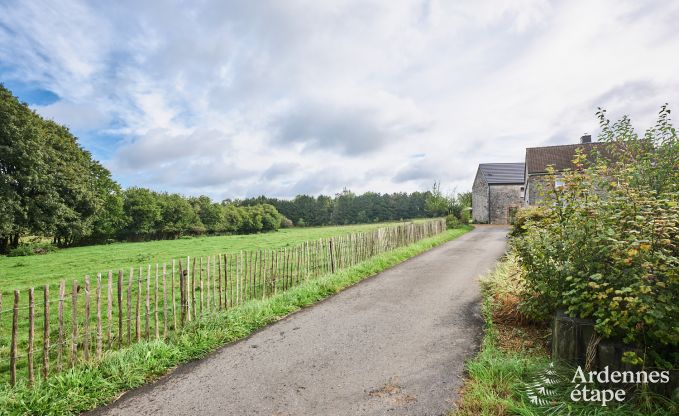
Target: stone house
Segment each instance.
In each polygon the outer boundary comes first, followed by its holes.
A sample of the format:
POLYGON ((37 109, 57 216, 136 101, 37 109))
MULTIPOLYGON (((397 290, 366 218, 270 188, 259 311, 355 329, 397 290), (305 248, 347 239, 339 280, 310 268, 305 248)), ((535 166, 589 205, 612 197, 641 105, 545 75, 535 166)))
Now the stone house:
POLYGON ((525 181, 524 187, 525 191, 523 197, 525 205, 534 205, 540 198, 541 191, 547 172, 547 167, 552 166, 557 173, 556 185, 559 185, 558 172, 574 168, 572 161, 576 154, 576 149, 581 149, 585 155, 590 154, 592 150, 602 144, 591 141, 591 135, 585 135, 580 138, 580 143, 576 144, 550 146, 529 148, 526 149, 525 164, 525 171, 524 175, 525 181))
POLYGON ((514 212, 523 204, 523 199, 525 163, 484 163, 479 165, 472 189, 472 216, 475 223, 509 224, 514 212))
MULTIPOLYGON (((554 167, 557 173, 574 167, 572 162, 577 150, 581 148, 585 155, 602 144, 591 141, 591 135, 583 135, 577 144, 560 145, 526 148, 525 163, 483 163, 479 165, 472 189, 472 216, 475 223, 506 224, 511 223, 514 211, 524 205, 533 205, 539 201, 541 192, 546 177, 548 165, 554 167)), ((557 174, 556 185, 559 180, 557 174)))

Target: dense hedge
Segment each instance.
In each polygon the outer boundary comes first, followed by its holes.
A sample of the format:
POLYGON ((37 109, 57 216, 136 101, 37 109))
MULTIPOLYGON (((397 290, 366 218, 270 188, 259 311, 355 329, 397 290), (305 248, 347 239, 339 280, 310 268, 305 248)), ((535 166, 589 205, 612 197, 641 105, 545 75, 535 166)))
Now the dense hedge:
POLYGON ((556 186, 557 174, 552 171, 548 176, 540 207, 519 215, 512 242, 521 260, 526 284, 522 307, 527 314, 537 319, 545 319, 557 309, 564 309, 572 316, 595 319, 597 331, 605 337, 620 339, 640 347, 644 354, 627 356, 628 362, 676 368, 679 364, 679 208, 679 143, 676 132, 670 122, 668 109, 663 107, 657 125, 641 137, 637 137, 627 117, 612 125, 601 110, 599 114, 602 128, 600 155, 595 162, 589 164, 581 153, 574 160, 576 169, 558 174, 563 186, 556 186))

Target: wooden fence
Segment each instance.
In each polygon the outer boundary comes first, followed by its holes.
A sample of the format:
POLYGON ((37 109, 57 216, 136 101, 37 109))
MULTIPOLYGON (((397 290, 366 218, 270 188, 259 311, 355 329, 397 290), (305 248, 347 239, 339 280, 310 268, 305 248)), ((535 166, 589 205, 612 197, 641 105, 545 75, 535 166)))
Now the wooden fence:
POLYGON ((377 229, 371 232, 351 234, 301 243, 297 245, 278 249, 244 251, 197 258, 188 257, 161 264, 132 267, 68 282, 62 280, 59 285, 28 289, 23 293, 17 289, 0 296, 0 380, 15 385, 18 377, 24 376, 29 384, 36 379, 74 366, 82 362, 100 359, 105 351, 123 348, 141 340, 166 339, 189 322, 216 311, 234 307, 252 299, 262 299, 288 289, 304 281, 350 267, 377 255, 440 233, 445 230, 445 221, 437 219, 419 223, 411 223, 377 229))

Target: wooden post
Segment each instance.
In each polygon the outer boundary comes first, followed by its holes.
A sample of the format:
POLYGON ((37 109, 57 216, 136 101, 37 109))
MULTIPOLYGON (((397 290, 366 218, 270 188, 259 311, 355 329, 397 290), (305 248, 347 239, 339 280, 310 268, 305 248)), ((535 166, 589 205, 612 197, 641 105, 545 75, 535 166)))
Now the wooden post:
MULTIPOLYGON (((44 302, 43 329, 43 378, 46 380, 49 372, 49 361, 50 339, 50 314, 49 291, 49 285, 45 284, 44 287, 44 291, 43 298, 44 302)), ((1 302, 0 303, 0 309, 1 307, 1 302)), ((0 299, 1 300, 1 294, 0 299)))
POLYGON ((28 364, 28 379, 29 385, 32 385, 34 381, 34 356, 33 352, 34 342, 34 288, 31 287, 28 292, 29 302, 29 328, 28 337, 27 354, 28 364))
POLYGON ((199 314, 202 315, 203 313, 204 298, 203 273, 203 259, 204 258, 200 257, 199 262, 199 287, 200 291, 199 306, 199 314))
POLYGON ((206 262, 206 309, 209 314, 211 303, 210 296, 211 298, 210 284, 211 280, 210 271, 210 267, 211 257, 207 255, 206 262))
POLYGON ((222 296, 222 256, 221 254, 217 256, 217 265, 218 269, 217 273, 218 289, 219 296, 218 294, 219 310, 223 309, 222 296))
POLYGON ((118 348, 120 349, 122 348, 123 334, 123 310, 122 295, 123 287, 122 289, 123 273, 120 269, 118 273, 117 292, 118 316, 118 348))
POLYGON ((242 256, 242 252, 241 250, 236 258, 236 268, 235 273, 236 297, 235 301, 237 306, 239 303, 240 287, 239 283, 240 277, 240 268, 239 268, 241 263, 240 260, 242 256))
POLYGON ((253 297, 253 284, 255 276, 254 275, 256 268, 256 261, 255 254, 252 250, 247 254, 248 260, 248 271, 246 276, 247 280, 247 286, 246 299, 250 301, 253 297))
POLYGON ((155 284, 154 297, 154 321, 155 337, 157 341, 160 335, 159 332, 159 326, 158 303, 159 281, 159 266, 156 262, 155 284))
POLYGON ((136 299, 135 322, 135 334, 136 342, 139 342, 141 339, 141 307, 142 285, 142 281, 143 271, 142 266, 139 266, 139 272, 137 278, 137 294, 136 299))
POLYGON ((329 252, 331 269, 331 273, 335 274, 335 266, 334 247, 334 243, 332 238, 330 238, 329 243, 329 252))
POLYGON ((97 316, 97 324, 96 357, 98 360, 101 359, 102 353, 102 327, 101 304, 101 273, 98 273, 97 278, 96 300, 97 316))
POLYGON ((167 339, 167 291, 166 287, 167 281, 167 268, 164 262, 162 271, 163 281, 163 339, 167 339))
POLYGON ((126 314, 127 320, 126 318, 127 336, 127 344, 131 346, 132 340, 132 321, 131 317, 132 301, 132 287, 133 283, 134 267, 130 266, 130 272, 128 278, 127 295, 126 310, 127 308, 126 314))
POLYGON ((184 281, 184 271, 182 265, 181 258, 179 261, 179 278, 180 300, 180 320, 182 327, 185 322, 185 291, 186 285, 184 281))
POLYGON ((64 340, 65 337, 64 332, 64 315, 65 285, 65 281, 61 279, 59 289, 58 316, 58 337, 57 360, 57 371, 60 372, 63 367, 63 351, 65 343, 64 340))
POLYGON ((174 331, 177 331, 177 319, 176 312, 175 289, 175 261, 173 258, 172 263, 172 275, 171 280, 172 284, 171 289, 172 308, 173 320, 173 325, 174 331))
POLYGON ((10 384, 15 387, 16 381, 16 372, 17 352, 18 322, 19 308, 20 294, 19 290, 14 290, 14 305, 13 309, 12 332, 11 338, 10 357, 10 384))
POLYGON ((195 286, 195 271, 196 259, 194 258, 191 266, 190 273, 188 280, 189 280, 189 285, 190 295, 188 299, 189 301, 188 316, 188 320, 191 321, 192 319, 192 314, 195 318, 196 314, 196 309, 195 286))
POLYGON ((85 316, 84 327, 84 338, 83 347, 84 359, 85 361, 89 360, 90 334, 90 281, 89 276, 85 275, 85 299, 84 312, 85 316))
POLYGON ((145 339, 148 341, 150 338, 150 291, 151 285, 150 287, 151 275, 151 265, 149 264, 147 269, 146 288, 145 316, 145 339))
POLYGON ((113 332, 112 328, 113 324, 112 315, 113 303, 112 296, 113 298, 112 281, 112 271, 109 271, 108 274, 107 300, 107 334, 108 348, 109 350, 113 349, 113 332))
POLYGON ((72 290, 72 337, 71 350, 70 363, 73 368, 77 360, 77 341, 78 335, 77 310, 78 285, 76 280, 73 281, 72 290))
MULTIPOLYGON (((220 256, 214 256, 213 254, 212 259, 212 265, 213 263, 212 270, 212 305, 214 309, 217 309, 217 292, 216 294, 217 288, 217 267, 216 263, 219 257, 220 256)), ((220 298, 221 296, 221 292, 220 294, 220 298)))
POLYGON ((264 262, 261 278, 262 276, 262 300, 264 300, 266 296, 266 288, 267 280, 266 282, 267 268, 266 262, 268 257, 267 254, 267 250, 263 250, 263 264, 264 262))

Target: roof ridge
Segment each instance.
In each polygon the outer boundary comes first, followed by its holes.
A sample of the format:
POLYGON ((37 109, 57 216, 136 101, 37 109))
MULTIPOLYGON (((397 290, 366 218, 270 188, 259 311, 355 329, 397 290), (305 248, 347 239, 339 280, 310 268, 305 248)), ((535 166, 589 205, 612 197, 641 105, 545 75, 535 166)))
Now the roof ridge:
POLYGON ((549 148, 560 147, 574 146, 595 145, 602 144, 605 142, 591 142, 587 143, 579 143, 569 144, 553 145, 545 146, 527 147, 526 150, 533 149, 549 148))

